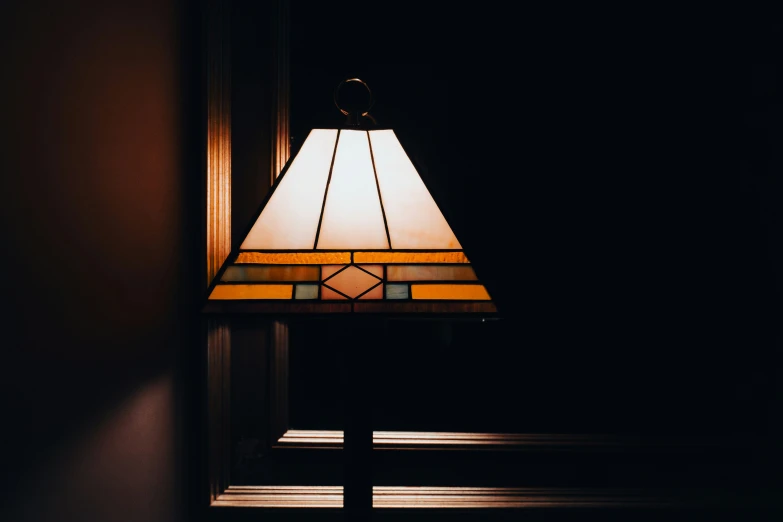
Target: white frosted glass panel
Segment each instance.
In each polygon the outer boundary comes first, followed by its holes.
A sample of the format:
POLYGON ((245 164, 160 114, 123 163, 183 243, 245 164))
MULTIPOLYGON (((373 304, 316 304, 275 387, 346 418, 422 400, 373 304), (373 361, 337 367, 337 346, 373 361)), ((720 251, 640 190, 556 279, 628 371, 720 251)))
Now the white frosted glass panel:
POLYGON ((375 164, 391 240, 391 247, 395 249, 458 249, 462 248, 446 220, 402 147, 393 130, 378 130, 369 132, 372 143, 375 164))
POLYGON ((327 195, 317 248, 322 249, 389 249, 366 131, 344 130, 340 133, 331 179, 327 191, 327 195))
POLYGON ((314 129, 310 133, 254 225, 242 244, 240 249, 312 249, 320 216, 326 184, 333 155, 337 129, 314 129))

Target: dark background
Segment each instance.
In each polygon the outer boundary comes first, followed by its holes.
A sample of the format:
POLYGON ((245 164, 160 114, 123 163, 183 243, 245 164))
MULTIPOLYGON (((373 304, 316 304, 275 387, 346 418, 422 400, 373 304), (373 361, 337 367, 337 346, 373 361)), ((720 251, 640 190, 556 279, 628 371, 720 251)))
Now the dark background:
MULTIPOLYGON (((686 23, 684 13, 600 12, 579 13, 486 3, 436 9, 397 2, 390 4, 292 5, 292 133, 295 147, 310 127, 340 124, 330 99, 335 84, 352 75, 367 80, 376 95, 375 118, 398 132, 507 320, 506 344, 471 347, 481 358, 479 384, 517 382, 534 396, 509 394, 496 405, 498 413, 524 420, 530 432, 552 420, 554 407, 565 407, 563 428, 581 432, 643 426, 666 430, 780 434, 780 328, 780 26, 686 23), (529 408, 510 409, 523 396, 529 408)), ((204 476, 201 461, 201 322, 203 125, 202 10, 199 4, 110 0, 106 2, 5 2, 0 13, 4 73, 0 97, 4 323, 2 376, 5 520, 195 520, 204 514, 204 476)), ((264 172, 264 135, 253 157, 252 119, 237 122, 235 227, 263 198, 263 185, 249 173, 264 172)), ((465 370, 453 355, 442 353, 418 360, 425 383, 436 383, 442 366, 465 370)), ((235 84, 235 99, 254 100, 252 87, 235 84)), ((236 37, 258 38, 249 20, 236 37)))
MULTIPOLYGON (((778 175, 774 125, 761 114, 775 106, 779 72, 770 61, 781 36, 772 29, 716 31, 655 16, 628 15, 626 24, 592 13, 575 20, 548 9, 420 10, 409 2, 367 12, 359 2, 339 7, 294 4, 292 11, 292 130, 294 146, 300 145, 310 128, 340 125, 343 119, 332 103, 333 90, 341 80, 356 76, 368 82, 377 100, 371 111, 381 126, 395 128, 506 319, 502 326, 486 327, 486 336, 452 334, 451 344, 425 332, 423 342, 402 343, 378 363, 382 411, 408 410, 408 426, 467 426, 516 428, 520 431, 766 433, 778 419, 775 404, 780 318, 778 175)), ((317 391, 328 387, 322 368, 326 358, 301 349, 301 403, 322 420, 332 400, 317 391)))

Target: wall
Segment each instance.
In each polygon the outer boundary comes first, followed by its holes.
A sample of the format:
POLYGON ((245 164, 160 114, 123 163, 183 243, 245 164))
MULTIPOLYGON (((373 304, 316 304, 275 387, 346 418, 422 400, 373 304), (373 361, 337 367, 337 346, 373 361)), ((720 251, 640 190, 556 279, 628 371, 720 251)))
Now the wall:
POLYGON ((3 55, 3 76, 0 100, 3 134, 0 156, 2 208, 4 329, 2 375, 4 457, 2 462, 5 520, 170 521, 186 517, 186 478, 199 472, 185 457, 199 444, 192 431, 184 429, 195 413, 191 378, 198 370, 185 361, 198 359, 194 275, 200 274, 201 213, 200 72, 199 4, 186 8, 174 0, 77 2, 4 2, 0 12, 3 55))

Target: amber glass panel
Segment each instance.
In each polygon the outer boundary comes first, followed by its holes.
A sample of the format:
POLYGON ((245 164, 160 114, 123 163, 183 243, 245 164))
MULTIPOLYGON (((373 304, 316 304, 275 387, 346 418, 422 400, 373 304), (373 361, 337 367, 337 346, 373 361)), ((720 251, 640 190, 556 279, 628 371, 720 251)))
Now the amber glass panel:
POLYGON ((379 285, 360 297, 358 299, 383 299, 384 295, 383 284, 379 284, 379 285))
POLYGON ((262 264, 345 264, 350 263, 350 252, 329 252, 285 253, 242 252, 240 252, 235 263, 262 264))
POLYGON ((389 252, 377 251, 375 252, 354 252, 354 259, 356 263, 405 263, 409 264, 422 263, 470 263, 463 252, 389 252))
POLYGON ((254 265, 242 266, 233 265, 227 268, 221 279, 223 281, 235 282, 242 281, 319 281, 319 268, 316 266, 258 266, 254 265))
POLYGON ((372 275, 354 266, 350 266, 342 271, 325 281, 331 287, 353 298, 375 285, 379 282, 379 278, 372 275))
POLYGON ((411 286, 412 299, 427 299, 466 300, 490 300, 490 296, 483 285, 473 285, 467 284, 463 285, 449 284, 415 284, 411 286))
POLYGON ((411 265, 390 265, 387 269, 387 279, 390 281, 421 281, 444 280, 476 280, 477 276, 471 266, 445 266, 411 265))
POLYGON ((253 284, 232 284, 230 285, 216 285, 208 299, 224 299, 228 300, 239 299, 292 299, 293 285, 265 284, 251 285, 253 284))

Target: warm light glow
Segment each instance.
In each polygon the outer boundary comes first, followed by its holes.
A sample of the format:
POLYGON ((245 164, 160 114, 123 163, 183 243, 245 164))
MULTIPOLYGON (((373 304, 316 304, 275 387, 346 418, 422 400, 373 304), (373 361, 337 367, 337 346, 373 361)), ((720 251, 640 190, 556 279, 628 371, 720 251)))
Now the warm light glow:
POLYGON ((365 131, 326 129, 313 129, 241 245, 241 250, 376 249, 459 250, 460 244, 392 130, 365 131))
POLYGON ((310 249, 314 247, 323 199, 338 130, 314 129, 310 133, 287 171, 242 245, 240 249, 310 249))
POLYGON ((303 313, 481 314, 498 312, 486 288, 482 285, 454 233, 392 130, 314 129, 275 186, 235 257, 230 256, 208 298, 213 310, 235 310, 265 314, 267 310, 303 313))
POLYGON ((451 300, 490 300, 490 297, 483 285, 478 285, 462 284, 458 285, 454 284, 412 284, 411 289, 412 299, 427 299, 436 300, 440 299, 451 300))
POLYGON ((235 263, 260 264, 348 264, 351 260, 351 256, 350 252, 298 253, 271 253, 249 252, 240 252, 235 263))
POLYGON ((216 285, 209 298, 210 300, 221 299, 231 300, 252 299, 291 299, 293 294, 293 285, 263 284, 254 285, 248 284, 232 284, 228 285, 216 285))
POLYGON ((317 249, 385 249, 389 248, 367 136, 366 131, 342 130, 339 136, 333 169, 327 192, 317 249))
POLYGON ((391 239, 391 249, 461 249, 460 244, 392 130, 378 130, 369 132, 381 194, 391 239))

